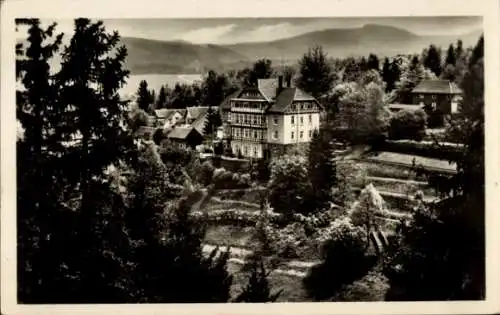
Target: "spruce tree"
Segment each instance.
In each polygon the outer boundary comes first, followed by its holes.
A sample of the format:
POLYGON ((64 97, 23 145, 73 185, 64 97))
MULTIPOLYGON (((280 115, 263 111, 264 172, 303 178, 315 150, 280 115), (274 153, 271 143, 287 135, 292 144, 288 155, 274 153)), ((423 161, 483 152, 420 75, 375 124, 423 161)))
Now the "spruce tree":
POLYGON ((179 200, 166 176, 168 171, 154 145, 148 145, 140 152, 138 161, 133 166, 133 172, 128 182, 128 210, 127 223, 129 234, 134 245, 132 252, 132 261, 135 266, 134 275, 134 282, 140 290, 139 302, 156 303, 192 303, 227 302, 229 298, 229 289, 233 279, 226 270, 229 252, 224 252, 217 257, 219 250, 215 250, 211 253, 202 253, 202 243, 206 228, 203 217, 197 218, 191 215, 193 206, 198 203, 203 196, 200 192, 187 189, 179 200))
POLYGON ((385 89, 386 93, 391 91, 395 88, 395 84, 396 80, 395 74, 392 68, 392 64, 390 63, 388 58, 386 57, 384 61, 383 67, 382 70, 382 76, 383 80, 386 84, 385 89))
POLYGON ((427 68, 433 72, 439 77, 442 71, 441 62, 441 56, 440 51, 436 46, 432 45, 430 45, 424 60, 423 65, 427 68))
POLYGON ((336 78, 331 66, 328 62, 326 54, 320 46, 316 46, 308 51, 299 61, 299 75, 297 79, 297 86, 317 98, 318 98, 329 92, 332 88, 336 78))
POLYGON ((162 85, 159 91, 158 100, 157 98, 156 104, 156 108, 158 109, 165 108, 166 106, 167 100, 166 87, 163 85, 162 85))
POLYGON ((151 96, 150 92, 148 88, 148 84, 146 80, 142 80, 139 85, 139 87, 137 93, 137 104, 139 108, 147 112, 149 111, 149 107, 151 103, 151 96))
POLYGON ((244 267, 248 273, 248 281, 246 286, 240 294, 235 299, 236 302, 259 303, 275 302, 283 292, 283 289, 273 294, 272 295, 268 277, 270 272, 266 270, 262 256, 255 255, 247 259, 250 261, 248 261, 244 267))
POLYGON ((447 52, 447 56, 445 61, 445 65, 451 65, 455 66, 456 62, 456 58, 455 51, 453 44, 450 44, 450 45, 447 52))
POLYGON ((20 303, 38 303, 46 300, 51 286, 50 282, 57 272, 58 257, 50 256, 49 252, 52 245, 50 235, 58 225, 55 217, 59 210, 57 200, 65 187, 53 181, 58 171, 56 158, 53 154, 60 149, 48 131, 58 119, 55 108, 57 89, 50 71, 49 61, 58 50, 63 36, 58 34, 52 44, 56 23, 44 29, 38 19, 16 19, 16 25, 24 25, 28 27, 27 45, 16 45, 16 76, 24 88, 16 91, 16 117, 24 130, 23 138, 17 140, 17 245, 17 257, 18 299, 20 303))
POLYGON ((373 69, 377 71, 379 71, 379 61, 378 57, 374 54, 370 54, 368 58, 367 64, 367 68, 369 69, 373 69))
POLYGON ((332 187, 334 187, 336 180, 336 165, 334 159, 334 139, 331 129, 325 125, 322 125, 319 130, 314 131, 309 147, 308 154, 308 176, 311 183, 311 200, 317 210, 320 210, 326 207, 332 200, 332 187))
MULTIPOLYGON (((44 198, 38 201, 25 193, 24 169, 30 168, 30 161, 25 159, 27 155, 23 143, 19 143, 19 202, 20 210, 34 201, 40 209, 36 211, 46 218, 42 221, 32 213, 30 218, 32 225, 43 227, 36 231, 38 242, 33 248, 37 255, 28 255, 30 250, 20 246, 20 257, 30 257, 34 260, 28 265, 33 277, 20 281, 27 281, 24 294, 19 297, 26 302, 53 303, 124 302, 130 297, 134 287, 127 278, 128 271, 126 267, 127 239, 120 227, 123 206, 108 181, 105 169, 120 158, 126 158, 131 141, 123 127, 126 103, 120 100, 117 92, 128 73, 122 67, 126 53, 125 49, 116 47, 119 38, 117 34, 107 34, 100 23, 91 24, 89 20, 78 18, 75 22, 75 32, 68 47, 63 51, 61 69, 54 77, 42 78, 45 82, 44 93, 50 93, 50 100, 39 94, 41 90, 33 84, 25 84, 26 93, 32 95, 30 103, 43 102, 47 109, 39 114, 48 123, 41 128, 41 135, 47 140, 41 147, 43 153, 28 157, 44 160, 46 164, 40 168, 46 175, 44 182, 29 181, 29 185, 36 183, 36 188, 44 198), (111 50, 115 52, 114 56, 107 55, 111 50)), ((25 68, 26 74, 49 73, 47 59, 36 56, 39 66, 25 68)), ((29 133, 24 139, 29 142, 41 136, 29 133)), ((30 33, 35 35, 37 27, 30 27, 30 33)), ((20 97, 18 105, 23 104, 20 97)))
POLYGON ((214 110, 210 105, 209 107, 206 116, 207 116, 203 131, 204 131, 204 134, 209 136, 213 136, 218 127, 222 126, 222 120, 220 114, 217 110, 214 110))

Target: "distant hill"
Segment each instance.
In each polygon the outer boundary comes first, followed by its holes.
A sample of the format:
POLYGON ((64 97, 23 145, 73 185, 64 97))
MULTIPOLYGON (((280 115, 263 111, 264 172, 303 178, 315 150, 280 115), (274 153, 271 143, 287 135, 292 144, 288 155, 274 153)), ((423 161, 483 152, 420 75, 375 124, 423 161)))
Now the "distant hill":
POLYGON ((380 56, 390 56, 398 54, 414 53, 421 52, 423 48, 428 46, 432 43, 446 49, 450 43, 456 43, 457 39, 462 39, 465 46, 474 45, 482 32, 478 31, 460 36, 420 36, 405 30, 388 26, 370 24, 359 28, 343 29, 330 29, 312 32, 290 38, 269 42, 236 44, 225 46, 252 59, 263 58, 268 58, 276 60, 282 59, 299 59, 311 46, 320 45, 331 57, 366 56, 373 52, 380 56))
POLYGON ((223 70, 227 65, 238 64, 250 64, 251 60, 247 57, 236 52, 226 47, 211 44, 205 45, 199 45, 181 41, 161 41, 137 38, 123 37, 120 42, 127 47, 128 53, 126 64, 127 68, 134 74, 160 73, 163 74, 182 74, 200 73, 207 69, 223 70))

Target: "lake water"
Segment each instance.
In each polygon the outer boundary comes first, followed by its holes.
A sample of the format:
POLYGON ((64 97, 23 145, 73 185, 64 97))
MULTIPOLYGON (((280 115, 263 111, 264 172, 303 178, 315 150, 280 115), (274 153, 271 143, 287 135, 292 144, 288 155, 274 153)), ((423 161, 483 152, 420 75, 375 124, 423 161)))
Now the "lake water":
POLYGON ((176 83, 182 83, 191 84, 196 81, 200 81, 202 78, 202 74, 144 74, 142 75, 130 75, 125 86, 120 91, 123 96, 129 96, 134 94, 137 92, 139 85, 142 80, 146 80, 148 84, 149 89, 155 90, 155 93, 158 93, 161 86, 166 84, 173 89, 176 83))

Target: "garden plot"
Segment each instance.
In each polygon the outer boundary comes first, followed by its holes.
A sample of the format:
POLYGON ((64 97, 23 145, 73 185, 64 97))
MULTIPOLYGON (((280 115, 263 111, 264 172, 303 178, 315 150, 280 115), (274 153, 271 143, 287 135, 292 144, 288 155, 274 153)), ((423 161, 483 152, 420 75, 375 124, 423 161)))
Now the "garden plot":
POLYGON ((449 173, 456 173, 456 163, 450 163, 450 161, 407 154, 388 152, 378 152, 376 154, 364 157, 363 159, 369 161, 386 165, 391 165, 398 166, 407 167, 411 168, 414 164, 423 166, 426 170, 438 172, 449 173))
POLYGON ((220 199, 220 197, 212 197, 208 203, 205 208, 206 211, 223 210, 228 210, 235 209, 245 211, 250 211, 252 212, 260 210, 260 204, 252 203, 240 200, 220 199))

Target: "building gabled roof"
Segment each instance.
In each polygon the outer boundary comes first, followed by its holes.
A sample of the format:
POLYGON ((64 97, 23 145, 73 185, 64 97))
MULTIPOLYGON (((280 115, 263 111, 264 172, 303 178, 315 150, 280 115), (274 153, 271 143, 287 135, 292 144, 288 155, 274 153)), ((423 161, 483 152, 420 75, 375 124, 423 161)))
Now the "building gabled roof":
POLYGON ((268 111, 273 112, 280 112, 285 111, 288 106, 293 102, 295 96, 296 90, 296 88, 283 88, 283 90, 279 93, 274 102, 268 109, 268 111))
MULTIPOLYGON (((195 119, 195 120, 205 115, 208 111, 209 107, 207 106, 199 106, 197 107, 188 107, 186 108, 187 114, 191 119, 195 119)), ((213 110, 216 111, 217 109, 217 107, 216 106, 212 106, 213 110)))
POLYGON ((159 109, 155 110, 155 115, 157 118, 164 119, 168 119, 177 112, 183 116, 184 116, 186 110, 184 109, 171 109, 161 108, 163 109, 159 109))
POLYGON ((460 94, 462 93, 456 84, 447 80, 422 80, 412 91, 412 93, 423 93, 444 94, 460 94))
POLYGON ((223 110, 229 110, 230 108, 230 103, 231 99, 235 98, 239 96, 243 90, 241 89, 239 89, 239 90, 232 93, 223 100, 223 101, 220 105, 220 109, 223 110))
POLYGON ((182 140, 186 139, 191 132, 195 132, 199 133, 197 130, 192 127, 177 127, 175 128, 174 128, 168 133, 167 138, 172 139, 178 139, 182 140))
POLYGON ((278 94, 274 102, 268 109, 269 112, 284 112, 293 101, 316 101, 316 99, 310 95, 296 87, 284 87, 282 91, 278 94))
POLYGON ((278 86, 278 81, 274 78, 271 78, 267 79, 258 79, 257 85, 258 89, 262 95, 266 98, 267 101, 271 101, 275 99, 276 97, 276 93, 278 86))

